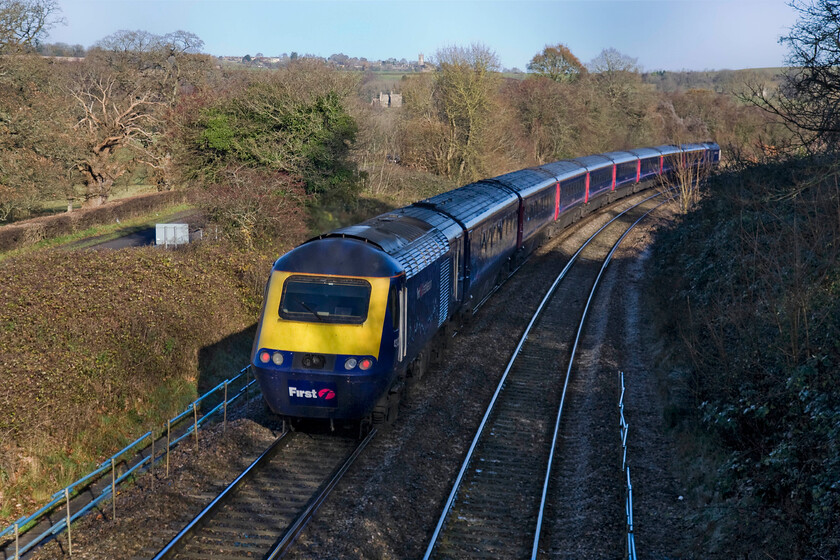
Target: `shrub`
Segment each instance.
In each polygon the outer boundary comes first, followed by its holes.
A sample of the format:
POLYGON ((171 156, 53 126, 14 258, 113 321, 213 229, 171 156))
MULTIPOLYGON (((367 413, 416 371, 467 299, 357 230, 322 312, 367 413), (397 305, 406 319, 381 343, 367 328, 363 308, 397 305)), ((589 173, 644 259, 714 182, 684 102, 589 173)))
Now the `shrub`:
POLYGON ((358 193, 360 186, 355 167, 350 157, 350 148, 356 137, 357 125, 347 109, 348 98, 355 83, 349 75, 341 75, 316 63, 302 62, 268 74, 255 74, 223 95, 193 108, 184 128, 185 143, 191 147, 183 157, 182 163, 188 175, 204 178, 207 182, 215 184, 228 180, 232 169, 248 168, 266 173, 268 177, 278 174, 300 181, 308 194, 318 196, 323 199, 349 201, 358 193))
POLYGON ((308 198, 300 183, 283 174, 257 170, 245 167, 226 169, 220 182, 209 185, 200 196, 200 202, 210 220, 219 225, 226 237, 251 247, 259 243, 274 241, 279 238, 296 239, 305 233, 305 202, 308 198))

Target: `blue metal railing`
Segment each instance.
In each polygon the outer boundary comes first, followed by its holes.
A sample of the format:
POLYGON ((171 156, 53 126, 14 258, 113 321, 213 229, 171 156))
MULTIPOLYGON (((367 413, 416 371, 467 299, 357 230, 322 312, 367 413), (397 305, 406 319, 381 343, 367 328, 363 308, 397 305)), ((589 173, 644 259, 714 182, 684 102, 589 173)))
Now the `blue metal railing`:
POLYGON ((624 397, 625 393, 624 372, 619 372, 620 383, 621 391, 619 401, 620 423, 620 438, 622 446, 622 470, 625 474, 626 482, 626 497, 625 506, 627 541, 627 550, 626 557, 630 560, 636 560, 636 556, 633 519, 632 490, 629 465, 627 463, 627 438, 629 426, 625 419, 624 412, 624 397))
MULTIPOLYGON (((139 470, 163 459, 164 453, 144 457, 120 475, 116 476, 116 467, 126 455, 143 451, 153 443, 154 435, 152 431, 148 431, 106 460, 93 471, 52 495, 50 501, 31 515, 22 517, 0 533, 0 539, 12 535, 15 539, 15 558, 27 552, 39 544, 45 539, 59 534, 66 530, 68 525, 86 514, 106 499, 111 497, 117 486, 121 484, 139 470), (18 543, 19 536, 34 528, 40 520, 101 479, 109 471, 112 475, 111 484, 104 486, 98 496, 74 513, 69 513, 62 519, 54 523, 39 535, 21 547, 18 543)), ((228 406, 247 393, 256 380, 245 375, 251 366, 246 366, 235 376, 220 383, 191 403, 186 410, 167 422, 167 439, 166 454, 182 440, 191 435, 197 436, 197 429, 217 413, 223 412, 226 418, 228 406), (224 394, 221 402, 198 418, 198 406, 212 395, 223 390, 224 394), (170 442, 169 434, 172 427, 180 423, 190 415, 193 415, 193 423, 178 437, 170 442), (239 383, 243 383, 232 396, 228 395, 229 389, 239 383)))

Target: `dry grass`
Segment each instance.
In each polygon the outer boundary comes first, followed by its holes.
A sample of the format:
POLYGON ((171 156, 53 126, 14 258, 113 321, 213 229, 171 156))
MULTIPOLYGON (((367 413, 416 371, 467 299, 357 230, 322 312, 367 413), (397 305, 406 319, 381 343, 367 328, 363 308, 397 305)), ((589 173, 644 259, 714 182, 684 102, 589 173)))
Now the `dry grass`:
POLYGON ((3 388, 0 400, 0 522, 31 511, 35 505, 153 426, 160 426, 196 396, 198 390, 212 385, 216 377, 233 375, 235 371, 220 371, 215 362, 247 364, 250 343, 246 331, 257 319, 263 283, 280 246, 266 254, 239 251, 223 245, 207 244, 176 251, 147 248, 113 251, 42 251, 0 262, 0 375, 3 388))

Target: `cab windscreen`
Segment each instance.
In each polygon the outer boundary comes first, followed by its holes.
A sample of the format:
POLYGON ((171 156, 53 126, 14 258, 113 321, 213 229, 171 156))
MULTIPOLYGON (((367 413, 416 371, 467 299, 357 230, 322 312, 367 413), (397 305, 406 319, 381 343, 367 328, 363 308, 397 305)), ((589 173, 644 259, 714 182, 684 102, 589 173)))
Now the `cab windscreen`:
POLYGON ((363 324, 367 317, 371 290, 371 286, 366 280, 345 278, 302 276, 290 276, 284 284, 279 311, 281 318, 297 321, 354 324, 363 324))

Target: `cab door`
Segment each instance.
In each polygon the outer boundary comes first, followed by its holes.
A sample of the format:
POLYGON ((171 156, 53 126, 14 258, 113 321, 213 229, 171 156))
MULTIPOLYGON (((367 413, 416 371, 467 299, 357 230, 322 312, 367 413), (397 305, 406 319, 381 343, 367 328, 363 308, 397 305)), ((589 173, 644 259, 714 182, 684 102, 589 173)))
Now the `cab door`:
POLYGON ((390 329, 393 338, 394 350, 394 361, 395 365, 401 364, 405 359, 407 352, 408 337, 407 320, 407 292, 404 276, 394 280, 390 288, 388 306, 392 324, 385 326, 384 333, 390 329))

